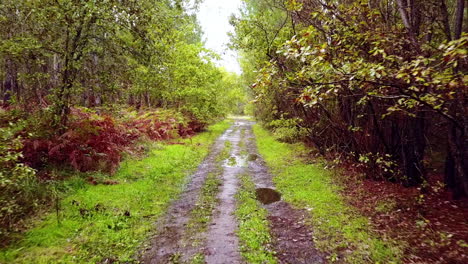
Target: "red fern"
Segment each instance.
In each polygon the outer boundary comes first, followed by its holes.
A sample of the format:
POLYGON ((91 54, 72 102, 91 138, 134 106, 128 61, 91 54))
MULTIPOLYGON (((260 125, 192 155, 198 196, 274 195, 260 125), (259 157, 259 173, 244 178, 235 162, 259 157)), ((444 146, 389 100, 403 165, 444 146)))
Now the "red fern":
POLYGON ((150 112, 119 122, 108 115, 102 115, 77 109, 72 109, 69 126, 63 134, 49 138, 28 139, 24 141, 23 154, 23 159, 25 163, 34 168, 41 169, 49 164, 62 165, 68 165, 79 171, 87 171, 100 170, 114 173, 122 158, 122 153, 128 149, 137 139, 144 137, 154 140, 168 140, 173 138, 190 136, 204 128, 202 124, 195 121, 186 122, 185 118, 175 113, 167 111, 163 112, 150 112))

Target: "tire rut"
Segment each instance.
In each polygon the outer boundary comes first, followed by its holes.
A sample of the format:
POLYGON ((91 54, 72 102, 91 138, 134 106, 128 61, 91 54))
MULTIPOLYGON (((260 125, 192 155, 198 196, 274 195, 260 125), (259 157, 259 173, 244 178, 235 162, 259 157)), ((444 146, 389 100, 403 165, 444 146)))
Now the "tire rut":
POLYGON ((148 247, 142 255, 141 262, 154 264, 174 262, 174 258, 179 258, 178 254, 182 254, 187 255, 191 253, 195 253, 199 250, 190 245, 186 240, 186 225, 190 219, 190 215, 200 194, 200 191, 209 173, 213 173, 216 169, 217 164, 216 159, 220 154, 224 148, 224 144, 226 140, 234 131, 232 126, 222 134, 215 142, 210 153, 200 165, 195 173, 189 177, 187 186, 178 199, 171 204, 164 218, 156 223, 156 234, 152 240, 149 249, 148 247))
POLYGON ((218 196, 219 204, 208 232, 205 261, 210 264, 237 263, 242 263, 242 259, 239 250, 239 241, 236 233, 238 225, 235 215, 236 205, 237 202, 235 196, 239 188, 238 175, 247 172, 246 162, 241 157, 239 144, 242 139, 241 131, 246 126, 244 121, 236 121, 235 126, 239 129, 227 139, 232 143, 232 147, 229 159, 225 161, 223 168, 222 183, 221 190, 218 196))
MULTIPOLYGON (((313 233, 310 228, 306 223, 307 216, 307 212, 293 208, 290 204, 282 200, 264 206, 268 212, 268 218, 270 225, 270 229, 273 239, 273 246, 279 263, 299 264, 326 263, 325 259, 316 248, 312 240, 313 233)), ((266 165, 261 156, 258 154, 255 137, 252 131, 252 122, 246 134, 247 140, 247 150, 250 156, 256 157, 248 162, 248 170, 257 188, 268 188, 275 189, 274 183, 266 165)))

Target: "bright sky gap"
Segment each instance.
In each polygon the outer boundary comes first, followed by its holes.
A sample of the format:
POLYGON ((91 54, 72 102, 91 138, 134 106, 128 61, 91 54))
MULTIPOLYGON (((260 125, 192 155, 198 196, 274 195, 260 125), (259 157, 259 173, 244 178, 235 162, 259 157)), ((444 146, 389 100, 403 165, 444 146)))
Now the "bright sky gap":
POLYGON ((204 33, 205 47, 210 49, 221 55, 221 59, 216 63, 220 66, 223 67, 228 71, 240 74, 241 72, 241 68, 238 60, 238 56, 237 52, 228 49, 227 45, 229 42, 228 32, 233 32, 234 28, 229 23, 230 14, 237 14, 241 6, 242 2, 241 0, 205 0, 200 6, 197 15, 198 20, 204 33))

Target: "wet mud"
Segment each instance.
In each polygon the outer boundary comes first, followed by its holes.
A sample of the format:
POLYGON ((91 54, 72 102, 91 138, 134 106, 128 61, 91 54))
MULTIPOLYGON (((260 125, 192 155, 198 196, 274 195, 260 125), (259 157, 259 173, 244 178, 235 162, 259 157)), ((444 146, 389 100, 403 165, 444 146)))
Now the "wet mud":
POLYGON ((231 128, 224 132, 222 136, 215 142, 210 153, 207 157, 200 165, 195 173, 190 176, 184 191, 178 199, 174 201, 167 211, 166 216, 155 224, 156 228, 156 234, 152 240, 148 249, 142 254, 141 263, 173 263, 175 258, 179 258, 180 255, 191 255, 196 253, 201 249, 192 245, 185 235, 186 233, 185 227, 190 219, 190 213, 196 207, 195 202, 198 198, 202 187, 208 174, 213 173, 216 169, 216 159, 223 149, 227 137, 235 131, 231 128))
POLYGON ((242 122, 236 122, 234 126, 236 129, 234 133, 227 138, 232 144, 230 156, 223 164, 222 186, 218 197, 219 203, 207 236, 206 256, 205 257, 206 263, 220 264, 227 263, 243 263, 239 251, 239 242, 236 233, 238 225, 234 214, 236 209, 236 202, 235 195, 239 187, 238 179, 238 175, 245 172, 247 169, 246 159, 240 155, 239 142, 242 140, 241 133, 242 122))

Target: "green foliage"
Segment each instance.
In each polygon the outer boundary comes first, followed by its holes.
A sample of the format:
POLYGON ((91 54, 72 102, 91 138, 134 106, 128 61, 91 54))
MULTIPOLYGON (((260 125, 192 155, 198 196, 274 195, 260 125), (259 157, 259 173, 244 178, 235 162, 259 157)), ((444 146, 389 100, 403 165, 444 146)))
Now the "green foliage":
POLYGON ((0 239, 4 240, 6 237, 23 218, 36 208, 37 204, 42 197, 35 176, 35 171, 19 161, 22 156, 20 150, 22 147, 21 138, 17 137, 13 128, 11 126, 7 127, 0 127, 0 239))
POLYGON ((283 142, 292 143, 303 141, 308 132, 306 128, 300 126, 301 120, 297 118, 286 119, 282 118, 280 119, 272 120, 268 125, 269 129, 271 129, 277 139, 283 142))
MULTIPOLYGON (((60 261, 64 262, 83 263, 108 261, 129 262, 135 261, 135 252, 148 237, 155 221, 163 214, 170 201, 180 193, 183 188, 187 174, 193 171, 208 153, 212 142, 229 126, 229 122, 223 122, 210 127, 208 132, 198 135, 189 140, 183 140, 181 145, 165 145, 159 144, 153 147, 147 157, 140 160, 130 159, 125 162, 113 178, 118 183, 111 185, 94 185, 84 184, 83 179, 71 179, 63 183, 75 190, 62 200, 59 215, 60 222, 58 224, 56 213, 48 213, 43 220, 37 220, 34 228, 27 232, 22 240, 8 248, 0 250, 0 262, 31 263, 52 263, 60 261)), ((98 178, 103 176, 96 174, 92 176, 98 178)))
MULTIPOLYGON (((408 16, 426 17, 409 27, 393 11, 399 10, 396 2, 380 1, 336 1, 332 4, 325 4, 320 1, 288 1, 283 5, 274 1, 245 1, 246 7, 240 18, 235 21, 236 35, 233 39, 237 48, 242 50, 244 70, 257 70, 257 76, 247 75, 246 79, 253 82, 252 88, 255 98, 255 115, 266 124, 284 117, 301 119, 301 126, 307 129, 307 140, 316 146, 320 153, 332 159, 338 158, 348 164, 354 164, 371 178, 383 178, 409 185, 416 185, 425 182, 426 174, 424 163, 426 146, 450 143, 447 158, 447 182, 462 194, 468 194, 466 182, 468 172, 462 161, 468 156, 463 138, 466 133, 466 110, 463 106, 467 96, 466 84, 468 35, 463 34, 455 40, 444 38, 451 33, 438 30, 434 21, 449 19, 443 11, 446 6, 435 9, 431 1, 418 1, 408 16), (282 27, 277 24, 281 16, 289 17, 291 21, 282 27), (444 138, 437 137, 439 124, 444 125, 444 138), (262 16, 263 8, 277 15, 262 16), (297 33, 288 37, 287 32, 292 30, 297 33), (252 41, 263 42, 249 45, 252 41)), ((287 129, 281 129, 276 133, 287 138, 293 136, 293 132, 287 129)))
POLYGON ((225 102, 224 104, 226 108, 225 112, 229 112, 230 114, 239 115, 243 115, 247 114, 246 107, 248 103, 247 86, 244 82, 242 78, 236 74, 227 72, 223 72, 223 84, 226 90, 225 102))
POLYGON ((75 1, 71 0, 57 1, 46 0, 34 1, 7 0, 0 3, 0 76, 5 76, 5 84, 2 88, 0 100, 8 104, 20 105, 26 109, 49 106, 54 125, 67 125, 70 108, 77 105, 89 107, 126 103, 138 107, 155 107, 172 108, 190 115, 206 124, 227 113, 228 109, 240 96, 229 94, 231 82, 223 80, 228 74, 217 68, 213 61, 218 56, 203 47, 200 28, 191 9, 199 3, 185 0, 175 2, 170 0, 154 1, 145 0, 120 2, 110 1, 75 1))

